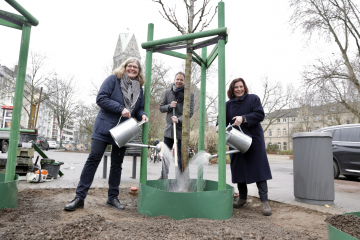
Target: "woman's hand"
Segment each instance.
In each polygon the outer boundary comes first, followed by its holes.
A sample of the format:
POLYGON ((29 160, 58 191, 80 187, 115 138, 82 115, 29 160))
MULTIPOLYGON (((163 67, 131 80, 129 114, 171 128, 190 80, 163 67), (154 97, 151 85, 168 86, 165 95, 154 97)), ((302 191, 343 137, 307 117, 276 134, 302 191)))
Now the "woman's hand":
POLYGON ((218 133, 218 124, 216 127, 216 133, 218 133))
POLYGON ((148 121, 148 117, 146 115, 142 115, 142 122, 143 120, 146 124, 148 121))
POLYGON ((233 125, 240 126, 243 121, 243 120, 242 116, 235 116, 232 120, 236 119, 234 123, 233 124, 233 125))
POLYGON ((131 116, 131 115, 130 111, 125 108, 124 108, 121 114, 122 114, 122 117, 125 117, 130 118, 131 116))

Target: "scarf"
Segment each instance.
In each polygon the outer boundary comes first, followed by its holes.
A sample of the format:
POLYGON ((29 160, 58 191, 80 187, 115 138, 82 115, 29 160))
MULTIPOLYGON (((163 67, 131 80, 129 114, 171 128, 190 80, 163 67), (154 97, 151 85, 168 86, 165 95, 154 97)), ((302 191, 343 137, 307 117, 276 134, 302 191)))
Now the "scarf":
POLYGON ((123 94, 124 101, 126 109, 127 109, 132 113, 135 107, 135 105, 137 101, 140 94, 140 84, 138 80, 136 78, 132 80, 128 77, 126 73, 125 72, 120 80, 121 90, 123 94))
POLYGON ((179 102, 183 102, 184 98, 184 91, 185 85, 180 88, 176 88, 175 84, 174 84, 172 89, 175 94, 176 101, 179 102))

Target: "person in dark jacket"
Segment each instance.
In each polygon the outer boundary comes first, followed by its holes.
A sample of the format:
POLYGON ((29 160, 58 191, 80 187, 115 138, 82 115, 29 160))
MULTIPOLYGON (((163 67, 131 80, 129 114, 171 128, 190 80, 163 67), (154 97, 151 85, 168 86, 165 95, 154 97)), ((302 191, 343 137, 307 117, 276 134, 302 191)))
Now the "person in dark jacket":
MULTIPOLYGON (((263 130, 260 122, 264 120, 264 111, 260 100, 258 96, 254 94, 249 94, 245 81, 241 78, 237 78, 232 81, 227 92, 227 95, 229 99, 226 103, 226 125, 230 124, 235 126, 240 126, 243 132, 252 138, 252 143, 248 151, 244 153, 231 154, 231 164, 232 182, 237 184, 239 191, 239 199, 234 202, 233 207, 236 208, 246 205, 247 195, 248 190, 247 185, 255 182, 257 185, 262 206, 263 214, 269 217, 272 213, 268 200, 268 193, 267 180, 272 179, 270 168, 265 148, 265 144, 263 130)), ((218 131, 218 125, 215 130, 218 131)))
POLYGON ((140 121, 148 122, 148 118, 144 110, 144 98, 142 86, 144 85, 145 81, 142 68, 139 61, 135 58, 129 58, 119 67, 114 70, 112 75, 106 78, 99 91, 97 97, 96 102, 100 109, 95 121, 92 137, 92 142, 91 151, 82 171, 79 183, 76 190, 76 196, 70 203, 66 205, 64 209, 68 211, 73 211, 79 208, 83 208, 85 199, 89 189, 93 181, 96 170, 108 145, 112 144, 111 159, 111 165, 109 179, 108 199, 106 204, 120 210, 124 210, 125 208, 118 199, 123 160, 126 148, 124 147, 119 148, 111 136, 109 130, 116 126, 119 122, 123 122, 129 118, 133 117, 140 121))
MULTIPOLYGON (((182 72, 178 72, 175 76, 174 83, 171 88, 166 90, 163 98, 159 108, 160 112, 167 113, 166 118, 166 125, 164 131, 164 142, 170 150, 172 149, 174 142, 174 138, 173 123, 176 122, 176 135, 178 151, 178 162, 179 172, 181 173, 182 166, 181 155, 182 124, 183 112, 184 93, 185 83, 185 74, 182 72), (175 116, 173 116, 173 109, 175 109, 175 116)), ((166 161, 162 161, 162 166, 161 179, 168 179, 169 166, 166 165, 166 161)), ((194 110, 194 95, 195 94, 191 93, 190 110, 190 118, 192 117, 194 110)))

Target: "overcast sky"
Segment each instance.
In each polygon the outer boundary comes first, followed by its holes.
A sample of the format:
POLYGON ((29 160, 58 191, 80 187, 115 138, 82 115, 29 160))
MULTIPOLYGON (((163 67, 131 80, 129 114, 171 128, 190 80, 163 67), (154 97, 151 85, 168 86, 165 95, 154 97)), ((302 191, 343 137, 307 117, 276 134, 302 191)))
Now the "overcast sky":
MULTIPOLYGON (((91 81, 102 82, 105 77, 103 69, 111 64, 119 33, 127 32, 127 27, 136 37, 143 61, 146 53, 141 47, 141 43, 146 42, 148 22, 154 24, 154 40, 180 35, 173 25, 163 19, 159 13, 160 5, 149 0, 134 0, 130 1, 118 0, 104 0, 100 1, 90 0, 17 0, 20 4, 39 20, 39 25, 31 29, 30 49, 37 52, 47 53, 49 59, 46 65, 47 70, 54 69, 61 76, 74 75, 78 85, 85 91, 91 81)), ((241 77, 254 88, 258 88, 261 78, 266 76, 273 81, 277 80, 286 83, 293 83, 299 87, 301 79, 300 73, 304 65, 314 58, 313 54, 314 49, 305 45, 303 37, 298 33, 292 34, 288 21, 292 13, 287 0, 260 0, 256 1, 234 0, 225 0, 225 25, 230 28, 229 41, 226 46, 226 72, 227 78, 241 77)), ((19 54, 21 31, 0 25, 0 64, 10 67, 17 63, 19 54)), ((176 6, 179 21, 185 24, 184 4, 182 0, 163 0, 166 4, 172 7, 176 6)), ((182 61, 157 53, 153 57, 160 58, 173 68, 172 72, 176 72, 180 69, 182 61)), ((11 12, 18 13, 4 1, 0 1, 0 9, 11 12)), ((217 28, 217 15, 210 26, 206 30, 217 28)), ((211 85, 208 85, 208 92, 215 88, 211 85)), ((216 6, 218 1, 212 0, 212 4, 216 6)), ((174 78, 170 74, 169 81, 174 78)), ((213 49, 209 46, 208 53, 213 49)))

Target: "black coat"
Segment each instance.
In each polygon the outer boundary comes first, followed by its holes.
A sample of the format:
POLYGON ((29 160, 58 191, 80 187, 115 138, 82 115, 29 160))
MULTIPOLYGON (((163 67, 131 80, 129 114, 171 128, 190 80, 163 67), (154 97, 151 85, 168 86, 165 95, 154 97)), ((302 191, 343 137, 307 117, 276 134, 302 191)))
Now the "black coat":
MULTIPOLYGON (((92 137, 92 139, 96 139, 114 145, 116 145, 110 134, 109 130, 116 126, 120 118, 122 112, 125 107, 123 95, 121 89, 120 81, 115 75, 111 75, 105 79, 98 93, 97 97, 96 102, 100 109, 95 121, 92 137)), ((142 115, 147 115, 144 111, 144 98, 143 91, 142 87, 139 96, 134 109, 131 115, 133 117, 140 121, 142 120, 142 115)), ((129 118, 122 117, 121 123, 129 118)))
POLYGON ((265 148, 263 129, 259 122, 264 121, 264 111, 260 100, 258 96, 253 94, 246 94, 237 100, 233 98, 226 102, 226 125, 232 124, 236 121, 231 119, 236 116, 245 116, 247 123, 242 123, 240 127, 246 135, 252 137, 252 143, 248 151, 245 154, 239 153, 231 155, 231 161, 232 183, 242 183, 246 182, 247 184, 272 179, 270 168, 265 148))

